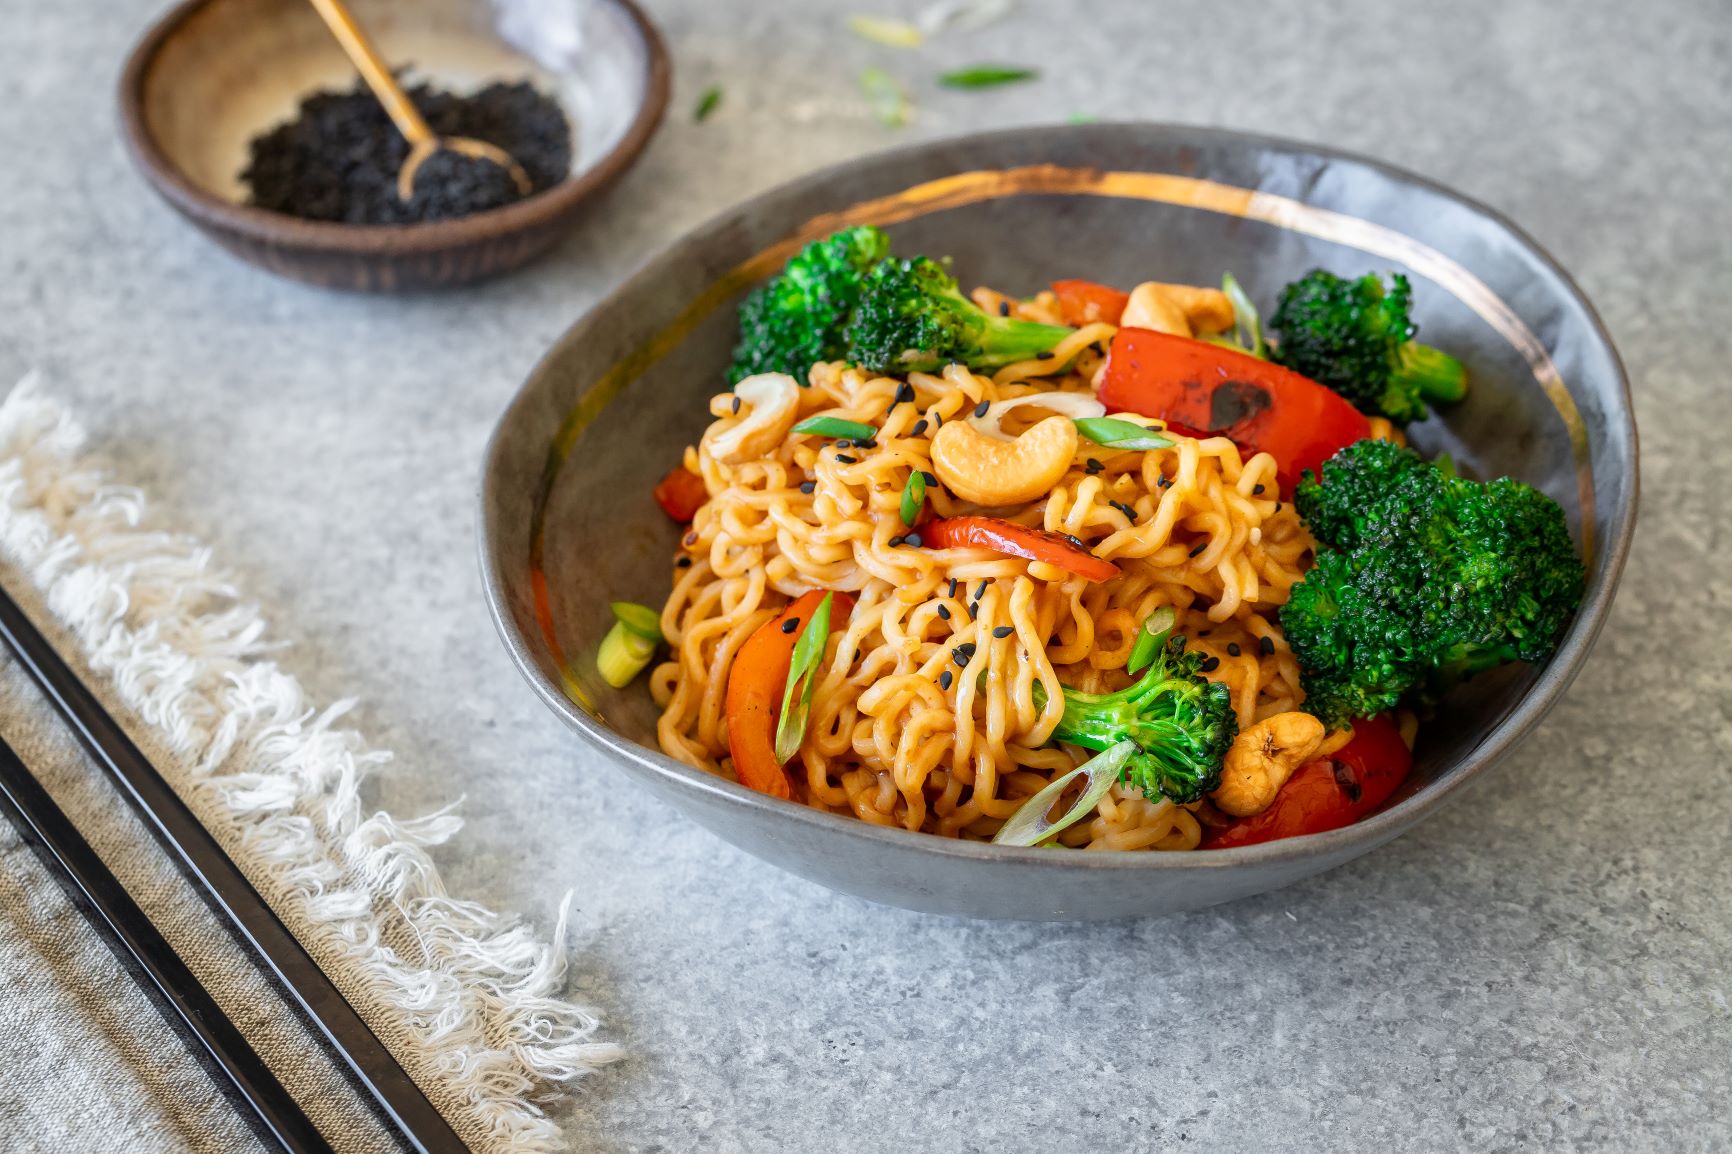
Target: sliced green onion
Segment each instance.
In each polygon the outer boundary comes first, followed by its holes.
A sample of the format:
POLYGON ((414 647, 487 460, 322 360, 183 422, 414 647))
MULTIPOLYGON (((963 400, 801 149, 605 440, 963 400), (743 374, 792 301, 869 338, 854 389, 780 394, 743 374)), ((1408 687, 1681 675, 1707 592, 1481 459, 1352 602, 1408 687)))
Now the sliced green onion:
POLYGON ((890 47, 917 48, 922 45, 924 37, 919 27, 906 21, 854 13, 847 18, 847 27, 852 34, 866 40, 890 47))
POLYGON ((980 28, 1006 15, 1013 6, 1013 0, 938 0, 919 14, 916 23, 928 36, 949 28, 968 29, 980 28))
POLYGON ((1169 606, 1161 606, 1152 612, 1143 622, 1126 663, 1126 671, 1134 676, 1150 665, 1165 643, 1176 623, 1176 612, 1169 606))
POLYGON ((964 89, 975 89, 992 87, 1035 79, 1039 75, 1036 70, 1029 68, 1001 66, 979 66, 945 73, 939 76, 938 83, 944 87, 964 89))
POLYGON ((1024 802, 992 839, 993 844, 1030 847, 1042 843, 1092 812, 1118 779, 1127 761, 1139 751, 1135 742, 1127 739, 1115 744, 1075 769, 1055 780, 1024 802), (1069 786, 1080 778, 1086 782, 1082 795, 1058 819, 1049 819, 1048 812, 1069 786))
POLYGON ((1073 113, 1066 118, 1066 122, 1070 124, 1079 125, 1097 123, 1099 119, 1097 115, 1086 113, 1073 113))
POLYGON ((1236 337, 1241 350, 1261 359, 1267 359, 1268 351, 1258 311, 1243 288, 1231 273, 1225 273, 1222 282, 1222 289, 1234 308, 1236 337))
POLYGON ((792 432, 796 434, 806 434, 846 439, 871 439, 879 431, 871 425, 829 416, 813 416, 793 426, 792 432))
POLYGON ((824 656, 830 631, 829 625, 834 594, 826 594, 805 625, 794 647, 774 742, 774 753, 779 762, 785 763, 793 758, 800 749, 815 688, 817 666, 824 656), (803 682, 803 686, 796 697, 796 687, 803 682))
POLYGON ((910 105, 907 96, 899 82, 881 69, 867 68, 860 74, 859 85, 871 106, 875 118, 886 127, 899 127, 906 124, 910 116, 910 105))
POLYGON ((915 522, 925 499, 926 485, 923 473, 918 469, 910 474, 901 496, 900 515, 904 524, 912 526, 915 522))
POLYGON ((720 86, 712 85, 703 92, 694 109, 693 116, 693 122, 702 122, 717 109, 721 102, 723 92, 720 86))
POLYGON ((1082 436, 1107 448, 1126 450, 1146 450, 1170 447, 1174 442, 1155 431, 1136 423, 1115 418, 1094 417, 1075 419, 1073 423, 1082 436))
POLYGON ((622 601, 611 602, 610 607, 617 621, 634 634, 644 639, 658 643, 664 639, 660 629, 660 615, 654 610, 641 604, 622 601))
POLYGON ((630 630, 623 621, 617 621, 604 638, 596 657, 597 669, 606 683, 616 689, 629 685, 635 677, 645 669, 655 654, 660 641, 648 639, 630 630))

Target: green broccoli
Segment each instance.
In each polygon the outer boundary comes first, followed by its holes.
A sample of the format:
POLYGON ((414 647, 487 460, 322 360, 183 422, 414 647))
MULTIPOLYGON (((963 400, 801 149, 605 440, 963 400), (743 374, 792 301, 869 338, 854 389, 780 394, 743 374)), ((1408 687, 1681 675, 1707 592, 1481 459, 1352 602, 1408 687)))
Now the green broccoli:
POLYGON ((1325 464, 1321 482, 1309 477, 1301 510, 1321 515, 1335 541, 1320 548, 1315 567, 1293 588, 1280 616, 1285 635, 1301 667, 1307 708, 1332 728, 1387 710, 1405 699, 1428 703, 1473 674, 1512 661, 1543 662, 1553 653, 1580 600, 1585 578, 1560 506, 1540 491, 1510 478, 1476 483, 1364 441, 1343 449, 1325 464), (1342 511, 1360 502, 1355 517, 1342 511))
POLYGON ((1410 473, 1434 469, 1419 453, 1388 440, 1366 440, 1352 445, 1352 452, 1340 452, 1323 464, 1321 479, 1307 469, 1295 487, 1295 507, 1318 542, 1341 550, 1353 547, 1368 517, 1380 498, 1410 473))
POLYGON ((848 360, 873 372, 937 371, 957 361, 977 370, 988 370, 1037 356, 1070 335, 1073 329, 988 314, 961 293, 956 282, 939 262, 926 257, 885 259, 872 271, 846 334, 848 360))
MULTIPOLYGON (((1064 711, 1053 737, 1061 741, 1100 751, 1128 738, 1140 748, 1125 766, 1126 779, 1151 799, 1162 795, 1181 805, 1198 800, 1218 786, 1224 758, 1238 731, 1229 686, 1205 680, 1199 674, 1203 656, 1185 652, 1183 637, 1168 640, 1146 672, 1132 686, 1112 694, 1090 694, 1063 687, 1064 711)), ((1035 706, 1043 709, 1047 698, 1043 686, 1035 684, 1035 706)))
POLYGON ((1429 415, 1427 402, 1457 402, 1466 395, 1466 371, 1460 362, 1436 349, 1414 342, 1417 327, 1410 318, 1411 290, 1407 277, 1396 273, 1388 291, 1376 273, 1351 281, 1319 269, 1285 287, 1269 326, 1280 336, 1273 357, 1279 363, 1332 389, 1369 415, 1382 415, 1401 426, 1429 415))
POLYGON ((788 261, 781 274, 756 289, 739 308, 740 336, 728 374, 730 385, 756 373, 779 372, 790 374, 803 386, 813 364, 842 358, 845 348, 843 334, 869 272, 889 254, 889 237, 873 226, 848 228, 808 245, 788 261))

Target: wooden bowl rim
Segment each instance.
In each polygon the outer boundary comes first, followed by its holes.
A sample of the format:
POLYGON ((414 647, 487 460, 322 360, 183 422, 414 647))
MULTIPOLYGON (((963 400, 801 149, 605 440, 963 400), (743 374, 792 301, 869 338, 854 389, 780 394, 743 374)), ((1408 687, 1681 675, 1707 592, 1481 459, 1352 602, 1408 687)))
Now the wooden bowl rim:
POLYGON ((670 96, 670 62, 663 37, 634 0, 607 0, 628 15, 647 52, 644 97, 625 135, 604 157, 578 177, 568 177, 544 192, 507 206, 449 220, 393 225, 356 225, 308 220, 224 200, 195 184, 161 146, 147 125, 144 108, 144 84, 162 46, 197 12, 221 0, 182 0, 146 32, 130 54, 121 77, 118 92, 123 141, 134 161, 155 190, 180 211, 199 222, 266 243, 341 254, 427 254, 490 241, 505 235, 528 231, 557 218, 610 183, 637 159, 655 132, 665 112, 670 96))

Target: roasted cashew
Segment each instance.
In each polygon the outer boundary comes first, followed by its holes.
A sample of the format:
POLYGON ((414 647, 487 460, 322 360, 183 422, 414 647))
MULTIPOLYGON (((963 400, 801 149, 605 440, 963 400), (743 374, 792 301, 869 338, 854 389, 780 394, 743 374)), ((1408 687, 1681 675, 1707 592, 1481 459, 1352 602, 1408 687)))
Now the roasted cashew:
POLYGON ((1215 804, 1226 813, 1236 816, 1248 816, 1266 809, 1293 772, 1312 758, 1325 741, 1327 733, 1322 723, 1310 713, 1292 711, 1274 715, 1240 733, 1226 755, 1220 787, 1212 794, 1215 804))
POLYGON ((1188 285, 1146 282, 1134 289, 1120 322, 1123 326, 1145 328, 1187 336, 1216 334, 1231 329, 1235 322, 1235 313, 1229 297, 1219 289, 1188 285), (1181 329, 1177 323, 1181 317, 1185 326, 1181 329))
POLYGON ((1078 447, 1078 432, 1069 417, 1055 416, 1040 421, 1013 440, 996 440, 963 420, 943 425, 930 443, 934 470, 947 488, 965 500, 990 508, 1027 502, 1047 494, 1069 469, 1078 447))
POLYGON ((1181 307, 1166 291, 1167 286, 1156 282, 1146 282, 1137 286, 1131 293, 1120 322, 1122 326, 1145 329, 1187 337, 1193 336, 1192 328, 1181 307))
POLYGON ((736 424, 710 438, 709 448, 713 458, 726 463, 738 463, 771 453, 787 434, 799 412, 799 387, 792 377, 779 373, 765 373, 746 378, 734 386, 734 395, 751 408, 736 424))

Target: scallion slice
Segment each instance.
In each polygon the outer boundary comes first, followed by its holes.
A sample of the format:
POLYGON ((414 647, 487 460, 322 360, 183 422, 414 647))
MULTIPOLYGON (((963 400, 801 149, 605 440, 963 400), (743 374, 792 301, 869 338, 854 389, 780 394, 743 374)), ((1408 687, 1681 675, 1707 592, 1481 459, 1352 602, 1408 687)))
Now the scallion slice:
POLYGON ((792 432, 796 434, 814 435, 846 439, 871 439, 879 431, 871 425, 835 417, 819 415, 807 418, 794 426, 792 432))
POLYGON ((923 472, 916 470, 910 474, 901 496, 900 515, 904 524, 911 526, 915 523, 925 499, 926 484, 923 472))
POLYGON ((1258 311, 1243 288, 1231 273, 1225 273, 1222 282, 1222 289, 1234 308, 1237 341, 1242 350, 1261 359, 1267 359, 1268 351, 1258 311))
POLYGON ((637 636, 653 642, 659 642, 664 639, 660 629, 660 615, 655 610, 641 604, 622 601, 618 601, 610 603, 610 608, 618 622, 637 636))
POLYGON ((1011 817, 992 839, 993 844, 1028 847, 1041 844, 1091 813, 1118 779, 1126 763, 1138 750, 1136 743, 1127 739, 1115 744, 1068 773, 1061 776, 1027 800, 1011 817), (1081 796, 1058 819, 1050 819, 1047 814, 1067 789, 1080 778, 1086 783, 1081 796))
POLYGON ((1000 66, 978 66, 946 73, 939 76, 938 83, 944 87, 966 89, 986 88, 1035 79, 1039 73, 1032 68, 1000 66))
POLYGON ((693 116, 693 122, 701 123, 711 115, 719 106, 722 100, 723 90, 719 85, 712 85, 703 92, 694 109, 693 116))
POLYGON ((623 622, 616 621, 604 638, 597 652, 596 661, 598 671, 607 684, 617 689, 626 687, 646 668, 656 652, 659 642, 645 638, 627 628, 623 622))
POLYGON ((800 749, 815 688, 817 668, 824 655, 829 635, 833 594, 826 594, 808 620, 794 647, 774 741, 774 753, 779 763, 786 763, 794 757, 800 749))
POLYGON ((906 93, 899 82, 881 69, 869 68, 860 73, 859 84, 871 107, 875 118, 885 127, 902 127, 910 119, 911 107, 906 93))
POLYGON ((919 48, 925 39, 921 29, 914 24, 903 20, 878 17, 862 14, 852 14, 847 19, 847 26, 850 32, 859 38, 890 47, 909 48, 919 48))
POLYGON ((1169 606, 1160 606, 1143 621, 1126 664, 1126 671, 1133 675, 1139 673, 1153 662, 1176 624, 1176 612, 1169 606))
POLYGON ((1105 417, 1075 419, 1073 423, 1082 436, 1104 447, 1129 451, 1159 449, 1172 446, 1173 442, 1161 434, 1142 425, 1116 418, 1105 417))

